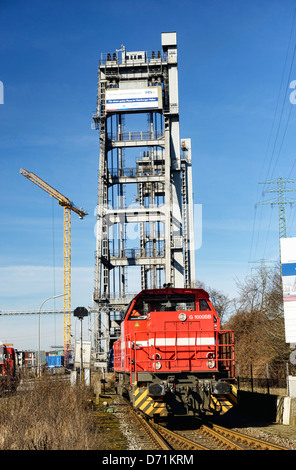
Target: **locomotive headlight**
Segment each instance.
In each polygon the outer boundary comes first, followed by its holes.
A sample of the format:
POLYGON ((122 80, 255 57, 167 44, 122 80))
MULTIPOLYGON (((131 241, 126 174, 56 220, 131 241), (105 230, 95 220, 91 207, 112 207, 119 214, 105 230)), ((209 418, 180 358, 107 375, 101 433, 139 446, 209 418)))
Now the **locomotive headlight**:
POLYGON ((162 369, 161 368, 162 366, 160 362, 155 362, 155 364, 154 365, 156 370, 162 369))
POLYGON ((178 317, 180 321, 185 321, 187 318, 186 314, 183 312, 181 312, 178 317))
POLYGON ((207 362, 207 366, 211 369, 215 367, 215 361, 210 360, 208 361, 207 362))

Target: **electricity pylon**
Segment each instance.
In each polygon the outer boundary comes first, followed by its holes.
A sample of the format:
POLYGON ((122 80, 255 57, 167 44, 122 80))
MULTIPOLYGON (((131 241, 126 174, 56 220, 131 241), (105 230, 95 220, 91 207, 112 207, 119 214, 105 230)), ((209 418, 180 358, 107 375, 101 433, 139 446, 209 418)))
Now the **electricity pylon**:
POLYGON ((263 193, 277 193, 277 199, 258 203, 255 205, 272 205, 277 204, 279 209, 279 238, 287 238, 286 218, 285 211, 285 204, 295 204, 296 200, 286 200, 285 193, 291 192, 295 192, 296 190, 287 188, 285 184, 295 184, 296 182, 295 180, 287 179, 282 178, 284 177, 279 177, 276 179, 264 182, 260 182, 259 184, 273 184, 277 186, 272 189, 263 191, 263 193))

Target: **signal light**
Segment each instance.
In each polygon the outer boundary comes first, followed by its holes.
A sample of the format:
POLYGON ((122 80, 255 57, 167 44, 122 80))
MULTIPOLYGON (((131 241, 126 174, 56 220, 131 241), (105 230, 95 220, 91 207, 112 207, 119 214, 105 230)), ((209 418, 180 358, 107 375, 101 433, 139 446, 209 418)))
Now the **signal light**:
POLYGON ((207 358, 210 359, 214 359, 215 358, 215 354, 213 352, 209 352, 208 354, 207 352, 207 358))
POLYGON ((153 356, 153 359, 158 361, 161 360, 161 355, 159 353, 155 353, 153 356))

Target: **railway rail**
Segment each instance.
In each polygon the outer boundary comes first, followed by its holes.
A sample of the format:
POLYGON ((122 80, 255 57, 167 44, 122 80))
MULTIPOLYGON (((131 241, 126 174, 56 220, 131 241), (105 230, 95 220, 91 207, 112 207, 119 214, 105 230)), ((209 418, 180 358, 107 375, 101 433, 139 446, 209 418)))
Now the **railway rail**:
POLYGON ((120 403, 126 405, 131 417, 137 424, 136 431, 142 440, 146 438, 145 445, 145 449, 149 450, 173 450, 186 451, 209 450, 290 450, 290 449, 261 439, 255 438, 246 434, 208 422, 206 424, 197 418, 194 426, 190 426, 180 429, 172 428, 166 423, 158 423, 146 417, 133 409, 128 401, 120 397, 120 403))

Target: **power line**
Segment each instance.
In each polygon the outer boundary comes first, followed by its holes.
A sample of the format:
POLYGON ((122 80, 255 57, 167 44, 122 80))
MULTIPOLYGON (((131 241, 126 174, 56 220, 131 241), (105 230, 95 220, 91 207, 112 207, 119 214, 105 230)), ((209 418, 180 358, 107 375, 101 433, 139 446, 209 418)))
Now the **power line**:
MULTIPOLYGON (((263 169, 265 165, 267 159, 267 155, 270 147, 271 141, 272 136, 275 125, 276 116, 278 111, 280 99, 281 92, 284 80, 284 77, 288 59, 293 32, 296 15, 296 9, 295 7, 290 30, 288 42, 282 75, 275 109, 271 128, 268 141, 264 160, 261 173, 263 173, 263 169)), ((286 91, 284 95, 281 110, 279 122, 276 133, 275 139, 272 150, 270 161, 268 166, 266 179, 267 179, 271 168, 280 129, 286 98, 287 90, 289 86, 292 68, 294 61, 296 49, 296 45, 295 45, 293 53, 287 82, 286 91)), ((257 214, 257 205, 256 203, 253 223, 252 236, 251 241, 250 258, 251 260, 253 248, 255 235, 255 229, 257 214)), ((289 114, 281 144, 277 159, 273 168, 272 175, 273 175, 276 167, 283 144, 291 114, 292 108, 290 108, 289 114)), ((255 248, 255 253, 256 255, 259 238, 259 234, 261 225, 261 219, 262 211, 259 216, 259 228, 255 248)), ((295 161, 292 168, 293 168, 296 162, 296 158, 295 161)), ((257 198, 258 196, 258 189, 257 191, 257 198)))
MULTIPOLYGON (((291 79, 291 74, 295 56, 296 50, 296 44, 294 47, 290 68, 287 80, 286 89, 283 99, 280 117, 275 139, 274 143, 271 157, 267 173, 267 178, 269 173, 274 155, 276 145, 282 120, 284 108, 286 102, 286 98, 287 92, 289 88, 289 84, 291 79)), ((284 78, 284 74, 286 67, 288 55, 289 52, 294 25, 296 12, 296 8, 295 8, 291 27, 290 32, 286 55, 285 62, 282 75, 280 88, 276 108, 276 114, 279 102, 279 98, 284 78)), ((279 153, 271 176, 272 177, 279 157, 279 153)), ((291 108, 290 111, 287 124, 285 125, 287 130, 288 123, 290 118, 291 108)), ((280 149, 281 150, 283 142, 283 137, 282 142, 280 149)), ((274 121, 273 120, 272 129, 273 130, 274 121)), ((285 129, 284 138, 286 131, 285 129)), ((275 114, 274 117, 275 120, 275 114)))

